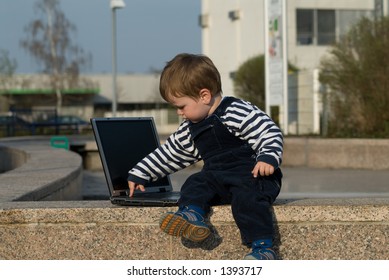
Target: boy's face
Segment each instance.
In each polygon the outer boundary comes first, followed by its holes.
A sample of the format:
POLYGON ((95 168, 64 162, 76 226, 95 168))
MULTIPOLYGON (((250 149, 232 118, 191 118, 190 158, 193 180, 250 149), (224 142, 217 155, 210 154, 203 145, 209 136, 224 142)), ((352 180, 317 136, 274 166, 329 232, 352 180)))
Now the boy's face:
POLYGON ((190 97, 185 96, 181 97, 171 97, 171 104, 177 108, 177 114, 185 119, 187 119, 194 123, 199 122, 204 119, 209 115, 211 107, 209 99, 213 97, 209 94, 205 95, 200 94, 199 98, 200 99, 196 100, 190 97))

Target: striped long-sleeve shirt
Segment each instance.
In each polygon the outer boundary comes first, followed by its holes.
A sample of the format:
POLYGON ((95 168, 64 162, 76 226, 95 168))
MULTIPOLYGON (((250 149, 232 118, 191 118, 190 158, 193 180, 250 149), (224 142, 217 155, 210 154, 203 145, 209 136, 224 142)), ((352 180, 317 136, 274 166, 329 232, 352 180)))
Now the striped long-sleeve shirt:
MULTIPOLYGON (((236 99, 219 117, 228 130, 234 135, 247 142, 255 152, 257 161, 262 161, 270 164, 277 168, 279 167, 282 161, 283 145, 283 139, 281 131, 271 119, 262 111, 252 104, 244 100, 236 99)), ((190 122, 185 120, 173 134, 167 139, 166 143, 162 145, 142 160, 134 167, 130 170, 128 180, 138 183, 144 183, 152 181, 185 168, 202 159, 193 142, 189 128, 190 122)))

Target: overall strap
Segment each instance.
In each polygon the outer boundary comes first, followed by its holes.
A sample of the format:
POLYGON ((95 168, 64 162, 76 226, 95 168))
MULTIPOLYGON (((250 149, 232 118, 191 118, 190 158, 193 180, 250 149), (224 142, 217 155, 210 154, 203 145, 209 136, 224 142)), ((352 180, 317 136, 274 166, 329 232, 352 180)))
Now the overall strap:
POLYGON ((236 98, 231 96, 228 96, 224 97, 219 105, 216 109, 213 114, 217 115, 219 118, 225 112, 226 108, 230 106, 234 101, 239 100, 236 98))

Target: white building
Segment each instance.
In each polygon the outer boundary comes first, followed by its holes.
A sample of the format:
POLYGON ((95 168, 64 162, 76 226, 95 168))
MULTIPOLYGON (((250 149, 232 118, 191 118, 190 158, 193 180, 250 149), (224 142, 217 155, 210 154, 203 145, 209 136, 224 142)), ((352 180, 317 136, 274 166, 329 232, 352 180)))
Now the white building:
MULTIPOLYGON (((389 9, 387 0, 379 1, 373 0, 285 0, 286 5, 287 37, 287 56, 289 61, 300 69, 299 77, 294 77, 289 90, 289 106, 288 129, 291 134, 312 133, 319 133, 320 127, 320 101, 317 82, 313 80, 319 75, 313 70, 319 67, 321 58, 325 55, 329 48, 341 35, 346 33, 350 26, 363 16, 373 17, 376 11, 380 11, 387 16, 389 9)), ((202 47, 203 53, 209 56, 215 63, 222 75, 223 91, 225 95, 233 95, 233 77, 240 65, 250 58, 265 53, 264 0, 202 0, 202 8, 199 23, 202 28, 202 47)))

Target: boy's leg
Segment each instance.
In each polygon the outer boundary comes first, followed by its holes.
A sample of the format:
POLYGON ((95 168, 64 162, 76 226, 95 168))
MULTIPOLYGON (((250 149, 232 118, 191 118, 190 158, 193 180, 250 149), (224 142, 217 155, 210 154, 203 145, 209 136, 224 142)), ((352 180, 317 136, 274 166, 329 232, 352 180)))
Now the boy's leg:
POLYGON ((212 173, 203 170, 189 176, 182 186, 180 192, 180 196, 179 205, 181 206, 194 205, 203 209, 206 215, 210 212, 211 202, 215 197, 217 193, 215 191, 213 186, 214 184, 214 179, 212 173))
POLYGON ((252 245, 253 251, 260 248, 265 250, 271 248, 274 234, 273 215, 270 207, 280 192, 280 181, 274 176, 268 176, 266 177, 260 177, 257 179, 249 179, 249 183, 236 186, 231 188, 232 196, 232 201, 231 203, 233 216, 241 232, 243 242, 247 245, 252 245))

